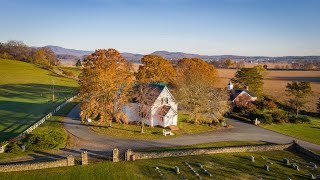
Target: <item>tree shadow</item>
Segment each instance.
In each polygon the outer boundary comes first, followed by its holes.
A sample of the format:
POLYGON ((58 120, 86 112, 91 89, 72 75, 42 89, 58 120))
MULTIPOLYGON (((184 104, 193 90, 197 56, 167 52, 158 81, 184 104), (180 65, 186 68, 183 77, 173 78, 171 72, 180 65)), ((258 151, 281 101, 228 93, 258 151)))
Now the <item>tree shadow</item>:
POLYGON ((72 87, 57 85, 55 85, 55 93, 56 101, 54 102, 51 101, 52 95, 52 85, 48 84, 31 84, 8 84, 0 85, 0 141, 7 140, 18 135, 39 120, 58 106, 63 102, 69 98, 73 96, 74 92, 76 91, 76 87, 72 87))

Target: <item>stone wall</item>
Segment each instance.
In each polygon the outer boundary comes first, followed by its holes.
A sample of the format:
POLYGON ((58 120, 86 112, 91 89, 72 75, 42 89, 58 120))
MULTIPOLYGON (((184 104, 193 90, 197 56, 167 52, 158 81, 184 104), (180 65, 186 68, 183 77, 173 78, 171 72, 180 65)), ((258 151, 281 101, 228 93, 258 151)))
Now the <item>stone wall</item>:
POLYGON ((0 166, 0 172, 4 172, 23 171, 28 170, 43 169, 59 167, 69 166, 73 166, 75 165, 73 156, 68 156, 68 157, 63 159, 57 160, 52 161, 35 163, 25 164, 18 164, 6 165, 0 166))
MULTIPOLYGON (((176 150, 170 151, 163 151, 145 152, 141 152, 137 151, 133 152, 129 152, 135 155, 135 159, 150 159, 154 158, 173 157, 181 156, 198 155, 211 154, 224 153, 245 152, 249 152, 268 151, 281 150, 285 150, 289 148, 294 144, 292 143, 288 143, 290 144, 272 145, 261 145, 249 146, 229 147, 217 147, 213 148, 197 149, 176 150)), ((125 155, 129 156, 129 153, 125 155)))
POLYGON ((292 148, 293 150, 305 155, 318 161, 319 163, 320 161, 320 155, 317 154, 301 146, 295 142, 294 141, 292 148))

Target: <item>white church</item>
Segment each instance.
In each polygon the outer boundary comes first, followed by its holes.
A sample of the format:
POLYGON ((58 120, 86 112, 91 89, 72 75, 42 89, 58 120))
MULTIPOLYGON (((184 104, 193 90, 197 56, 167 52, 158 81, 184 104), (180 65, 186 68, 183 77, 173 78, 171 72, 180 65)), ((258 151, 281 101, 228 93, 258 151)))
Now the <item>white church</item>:
MULTIPOLYGON (((178 109, 176 100, 170 92, 167 86, 158 84, 148 84, 148 87, 153 95, 150 96, 150 100, 145 111, 146 115, 145 118, 145 124, 151 127, 157 126, 164 127, 173 126, 177 126, 178 122, 178 109)), ((139 121, 139 112, 138 110, 140 105, 139 102, 133 102, 127 104, 123 106, 122 110, 127 117, 129 122, 139 121)))

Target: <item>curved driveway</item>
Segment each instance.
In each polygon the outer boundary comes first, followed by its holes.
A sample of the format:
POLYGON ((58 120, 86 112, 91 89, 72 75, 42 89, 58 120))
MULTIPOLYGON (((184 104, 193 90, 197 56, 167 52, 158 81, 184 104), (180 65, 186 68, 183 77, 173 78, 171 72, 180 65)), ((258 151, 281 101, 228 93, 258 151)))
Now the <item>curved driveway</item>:
MULTIPOLYGON (((153 147, 175 146, 184 145, 188 145, 224 141, 264 141, 272 143, 288 143, 295 139, 294 138, 256 126, 228 118, 228 124, 234 126, 234 128, 203 133, 198 134, 182 135, 176 138, 172 138, 157 140, 133 140, 116 138, 100 135, 90 130, 87 125, 81 124, 79 113, 79 104, 69 112, 68 116, 64 120, 64 126, 66 130, 77 138, 71 138, 72 141, 77 141, 72 148, 75 149, 85 149, 95 151, 102 151, 109 150, 112 148, 117 147, 121 149, 135 149, 153 147)), ((320 151, 320 145, 313 144, 302 140, 298 140, 299 144, 307 148, 320 151)))

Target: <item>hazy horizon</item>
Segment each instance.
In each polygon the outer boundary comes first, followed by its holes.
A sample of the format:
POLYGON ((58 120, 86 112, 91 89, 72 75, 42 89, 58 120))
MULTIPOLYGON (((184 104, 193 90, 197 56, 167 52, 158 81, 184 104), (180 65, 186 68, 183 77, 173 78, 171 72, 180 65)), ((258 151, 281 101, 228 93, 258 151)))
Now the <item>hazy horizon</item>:
POLYGON ((142 54, 147 54, 157 51, 181 52, 205 55, 271 56, 320 56, 320 25, 318 21, 320 17, 320 1, 314 0, 218 0, 214 1, 204 0, 152 0, 148 1, 138 0, 90 0, 68 1, 59 0, 53 1, 27 0, 0 0, 0 14, 3 18, 0 36, 0 41, 5 42, 9 40, 20 40, 31 46, 39 46, 54 45, 70 49, 87 50, 91 51, 103 48, 114 48, 122 52, 142 54))

